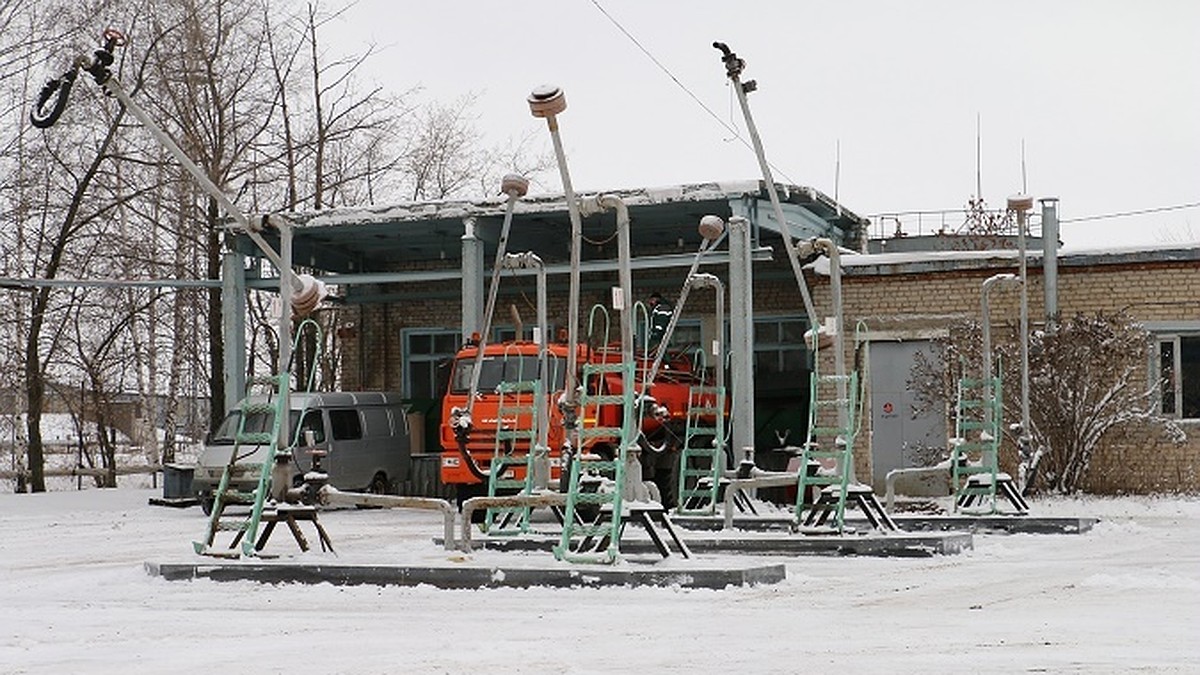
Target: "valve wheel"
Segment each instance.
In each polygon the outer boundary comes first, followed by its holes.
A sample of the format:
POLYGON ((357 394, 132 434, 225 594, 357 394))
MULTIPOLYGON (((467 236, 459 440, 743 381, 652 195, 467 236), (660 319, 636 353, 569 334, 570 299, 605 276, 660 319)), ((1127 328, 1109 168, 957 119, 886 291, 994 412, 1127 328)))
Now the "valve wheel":
POLYGON ((127 44, 127 39, 122 32, 114 28, 108 28, 103 31, 102 37, 106 42, 111 41, 114 46, 123 46, 127 44))

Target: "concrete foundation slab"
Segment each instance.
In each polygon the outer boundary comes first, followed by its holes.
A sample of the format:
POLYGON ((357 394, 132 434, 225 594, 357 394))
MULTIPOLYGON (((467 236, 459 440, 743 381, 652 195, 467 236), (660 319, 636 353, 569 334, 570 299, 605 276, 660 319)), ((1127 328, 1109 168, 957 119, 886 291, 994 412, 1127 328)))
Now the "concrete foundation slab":
MULTIPOLYGON (((1094 518, 1080 517, 1044 517, 1013 515, 972 516, 963 514, 953 515, 926 515, 916 516, 894 515, 893 519, 900 530, 907 532, 939 532, 958 531, 989 534, 1017 533, 1038 534, 1081 534, 1091 530, 1098 520, 1094 518)), ((737 516, 733 521, 734 530, 757 531, 790 530, 795 522, 790 516, 737 516)), ((677 526, 692 530, 721 530, 725 521, 720 517, 704 516, 675 516, 671 519, 677 526)), ((859 531, 871 529, 867 520, 846 519, 847 526, 859 531)))
POLYGON ((961 515, 948 515, 946 516, 898 516, 893 518, 900 529, 911 532, 956 531, 964 531, 993 534, 999 533, 1018 534, 1080 534, 1088 532, 1099 520, 1095 518, 1077 517, 1041 517, 1010 515, 977 516, 961 515))
POLYGON ((784 564, 755 564, 730 568, 717 565, 657 566, 602 566, 512 567, 471 565, 435 566, 350 565, 238 560, 226 562, 187 562, 171 563, 145 562, 145 569, 151 575, 170 580, 210 579, 217 581, 254 581, 262 583, 298 583, 311 584, 405 586, 428 585, 443 589, 554 587, 654 586, 717 589, 729 587, 780 583, 786 576, 784 564))
MULTIPOLYGON (((764 556, 775 555, 801 556, 806 555, 849 555, 883 557, 926 557, 936 555, 954 555, 973 548, 973 536, 970 532, 884 533, 869 531, 865 533, 837 535, 831 534, 799 534, 777 535, 690 537, 685 540, 693 554, 743 554, 764 556)), ((476 545, 487 549, 505 551, 547 551, 560 540, 554 539, 492 537, 474 541, 476 545)), ((622 554, 635 555, 652 554, 656 552, 651 542, 639 540, 622 540, 620 547, 622 554)))

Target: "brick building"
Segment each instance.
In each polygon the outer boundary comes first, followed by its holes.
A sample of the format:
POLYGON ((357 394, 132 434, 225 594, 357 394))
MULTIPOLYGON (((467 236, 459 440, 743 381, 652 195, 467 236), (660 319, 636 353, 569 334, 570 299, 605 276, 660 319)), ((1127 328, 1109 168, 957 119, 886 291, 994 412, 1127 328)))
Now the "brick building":
MULTIPOLYGON (((294 260, 337 286, 336 317, 341 388, 398 390, 427 418, 425 449, 436 451, 438 400, 449 375, 445 365, 461 343, 480 323, 485 272, 495 254, 504 203, 493 201, 413 204, 383 209, 296 214, 294 260)), ((981 282, 996 273, 1016 271, 1017 255, 1014 249, 922 251, 918 241, 896 242, 887 254, 853 254, 867 249, 866 221, 811 188, 781 187, 791 233, 798 238, 828 237, 842 246, 844 320, 849 361, 866 365, 864 432, 855 446, 858 478, 880 484, 887 470, 917 461, 905 454, 906 434, 924 434, 944 444, 947 435, 944 417, 923 429, 902 429, 886 439, 887 425, 904 422, 896 411, 905 409, 904 374, 915 353, 959 318, 978 317, 981 282)), ((750 222, 753 280, 752 297, 754 441, 760 466, 782 469, 789 457, 774 450, 802 442, 807 427, 809 355, 803 338, 809 323, 762 185, 754 181, 614 192, 629 205, 633 240, 634 294, 644 298, 656 290, 671 298, 679 292, 700 241, 695 226, 703 215, 742 216, 750 222)), ((1180 247, 1058 255, 1057 298, 1061 313, 1126 310, 1155 334, 1157 351, 1146 355, 1145 381, 1157 380, 1164 353, 1175 359, 1177 409, 1164 412, 1179 419, 1190 440, 1178 446, 1152 434, 1105 438, 1097 463, 1120 463, 1122 470, 1098 472, 1090 487, 1103 492, 1196 490, 1200 446, 1200 378, 1200 249, 1180 247)), ((545 260, 549 271, 549 317, 553 328, 565 326, 569 235, 567 209, 561 196, 522 199, 515 207, 508 252, 534 251, 545 260)), ((606 303, 617 278, 611 216, 585 218, 581 319, 586 325, 589 306, 606 303)), ((712 294, 698 293, 683 307, 675 347, 706 344, 726 331, 716 325, 712 294)), ((510 304, 531 323, 534 277, 505 277, 502 281, 493 340, 511 336, 510 304)), ((227 288, 270 288, 275 280, 258 278, 240 257, 257 255, 244 240, 226 264, 227 288)), ((830 309, 828 265, 819 261, 804 268, 819 316, 830 309)), ((1037 254, 1030 257, 1029 313, 1036 323, 1043 315, 1043 278, 1037 254)), ((992 319, 1016 318, 1017 291, 995 293, 992 303, 992 319)), ((707 257, 701 268, 729 282, 729 257, 723 247, 707 257)), ((238 312, 227 296, 227 317, 238 312)))

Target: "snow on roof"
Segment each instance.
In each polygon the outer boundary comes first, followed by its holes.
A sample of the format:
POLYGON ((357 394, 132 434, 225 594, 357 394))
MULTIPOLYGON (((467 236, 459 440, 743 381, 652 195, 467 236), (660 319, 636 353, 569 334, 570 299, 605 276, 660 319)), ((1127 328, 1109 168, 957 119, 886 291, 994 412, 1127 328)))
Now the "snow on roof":
MULTIPOLYGON (((842 249, 840 260, 844 274, 851 275, 910 273, 1015 266, 1019 260, 1019 251, 1013 249, 912 251, 885 253, 863 254, 842 249)), ((1200 260, 1200 244, 1153 245, 1100 247, 1085 250, 1079 249, 1059 253, 1057 257, 1060 266, 1076 266, 1200 260)), ((829 276, 829 260, 822 257, 809 265, 816 273, 829 276)), ((1043 252, 1039 249, 1027 249, 1026 255, 1031 264, 1040 264, 1043 252)))
MULTIPOLYGON (((323 227, 392 222, 399 222, 503 215, 506 198, 499 195, 480 200, 442 200, 415 202, 376 207, 332 209, 318 212, 289 214, 289 218, 299 227, 323 227)), ((761 183, 756 180, 734 180, 667 186, 597 191, 576 191, 577 196, 611 194, 619 197, 629 206, 639 206, 685 202, 720 201, 761 192, 761 183)), ((514 205, 514 214, 559 213, 566 210, 565 196, 561 193, 525 196, 514 205)), ((819 199, 819 193, 811 187, 791 186, 780 186, 783 190, 782 198, 797 191, 814 200, 819 199)))

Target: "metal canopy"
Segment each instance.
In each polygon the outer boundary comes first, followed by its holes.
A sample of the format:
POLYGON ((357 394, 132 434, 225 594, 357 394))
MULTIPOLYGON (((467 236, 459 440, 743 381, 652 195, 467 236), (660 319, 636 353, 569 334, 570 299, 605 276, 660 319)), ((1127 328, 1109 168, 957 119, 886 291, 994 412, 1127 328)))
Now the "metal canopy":
MULTIPOLYGON (((505 206, 502 196, 486 200, 417 202, 391 206, 285 214, 294 224, 293 260, 297 265, 313 269, 319 275, 365 275, 387 273, 390 281, 403 281, 394 274, 403 270, 456 269, 461 261, 461 240, 468 221, 473 221, 474 235, 483 241, 487 258, 493 257, 505 206)), ((702 216, 712 214, 728 219, 732 214, 745 215, 756 228, 755 245, 767 245, 778 238, 778 224, 769 219, 768 197, 760 180, 607 191, 626 201, 632 222, 631 241, 634 254, 695 251, 701 240, 696 228, 702 216)), ((550 264, 569 259, 570 230, 564 196, 558 195, 524 197, 516 206, 508 247, 515 251, 532 250, 550 264)), ((777 187, 796 236, 826 236, 855 249, 868 221, 837 205, 831 198, 811 188, 781 185, 777 187)), ((583 261, 615 259, 614 222, 612 214, 602 214, 583 219, 583 261)), ((235 248, 249 257, 261 255, 245 236, 235 236, 235 248)), ((266 230, 262 236, 278 246, 277 232, 266 230)))

